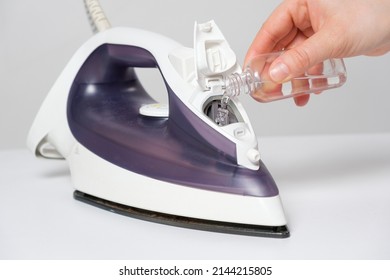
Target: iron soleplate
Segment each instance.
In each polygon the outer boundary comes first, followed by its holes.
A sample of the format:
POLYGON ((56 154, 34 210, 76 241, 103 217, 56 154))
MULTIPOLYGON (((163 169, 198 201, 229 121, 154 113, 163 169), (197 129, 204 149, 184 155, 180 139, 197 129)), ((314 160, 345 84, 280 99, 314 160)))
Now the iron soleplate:
POLYGON ((287 226, 270 226, 254 225, 235 223, 216 221, 173 215, 146 210, 121 204, 110 201, 87 194, 76 190, 73 195, 75 199, 111 212, 147 221, 168 225, 192 229, 216 232, 252 236, 278 238, 286 238, 290 236, 290 233, 287 226))

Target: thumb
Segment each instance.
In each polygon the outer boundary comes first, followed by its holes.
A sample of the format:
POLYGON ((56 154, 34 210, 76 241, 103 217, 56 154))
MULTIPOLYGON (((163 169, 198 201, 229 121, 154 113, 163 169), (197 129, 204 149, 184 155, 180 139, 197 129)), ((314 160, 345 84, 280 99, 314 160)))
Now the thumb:
POLYGON ((311 67, 331 57, 332 51, 332 45, 330 44, 330 40, 326 40, 327 36, 323 36, 319 33, 317 33, 304 41, 300 44, 286 51, 272 63, 269 72, 271 79, 279 83, 286 81, 303 74, 311 67))

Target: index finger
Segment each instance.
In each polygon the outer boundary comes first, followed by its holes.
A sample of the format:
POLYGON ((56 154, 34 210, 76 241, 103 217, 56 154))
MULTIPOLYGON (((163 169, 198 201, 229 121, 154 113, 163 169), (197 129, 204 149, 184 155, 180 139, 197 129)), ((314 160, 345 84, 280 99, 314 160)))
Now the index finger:
POLYGON ((289 44, 293 40, 299 30, 296 28, 292 14, 287 3, 283 2, 277 7, 265 22, 255 37, 247 53, 245 61, 248 61, 252 57, 260 54, 265 53, 271 52, 276 50, 279 51, 289 44))

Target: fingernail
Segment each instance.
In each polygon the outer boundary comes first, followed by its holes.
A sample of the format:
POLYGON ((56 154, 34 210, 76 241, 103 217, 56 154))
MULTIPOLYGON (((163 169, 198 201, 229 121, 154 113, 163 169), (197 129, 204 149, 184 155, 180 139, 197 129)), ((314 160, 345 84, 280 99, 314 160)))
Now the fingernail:
POLYGON ((270 78, 276 82, 280 82, 287 78, 289 74, 289 70, 287 66, 284 63, 280 62, 278 63, 270 69, 270 78))

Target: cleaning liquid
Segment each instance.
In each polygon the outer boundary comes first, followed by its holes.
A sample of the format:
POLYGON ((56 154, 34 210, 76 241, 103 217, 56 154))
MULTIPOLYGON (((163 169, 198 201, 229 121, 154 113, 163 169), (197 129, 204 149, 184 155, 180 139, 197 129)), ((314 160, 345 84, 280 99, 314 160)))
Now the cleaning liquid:
POLYGON ((228 105, 230 98, 230 97, 224 94, 221 99, 220 106, 218 106, 218 107, 215 120, 214 120, 216 124, 217 124, 220 126, 224 126, 228 124, 229 124, 229 116, 228 105))
POLYGON ((224 101, 226 103, 227 98, 241 95, 242 94, 250 94, 256 100, 260 102, 267 102, 309 94, 339 87, 345 83, 346 79, 346 71, 344 63, 342 59, 329 59, 312 67, 303 74, 284 83, 277 83, 272 80, 269 75, 269 69, 273 61, 283 53, 281 52, 255 56, 248 64, 242 73, 236 73, 232 74, 225 79, 225 92, 221 104, 221 109, 224 101))

